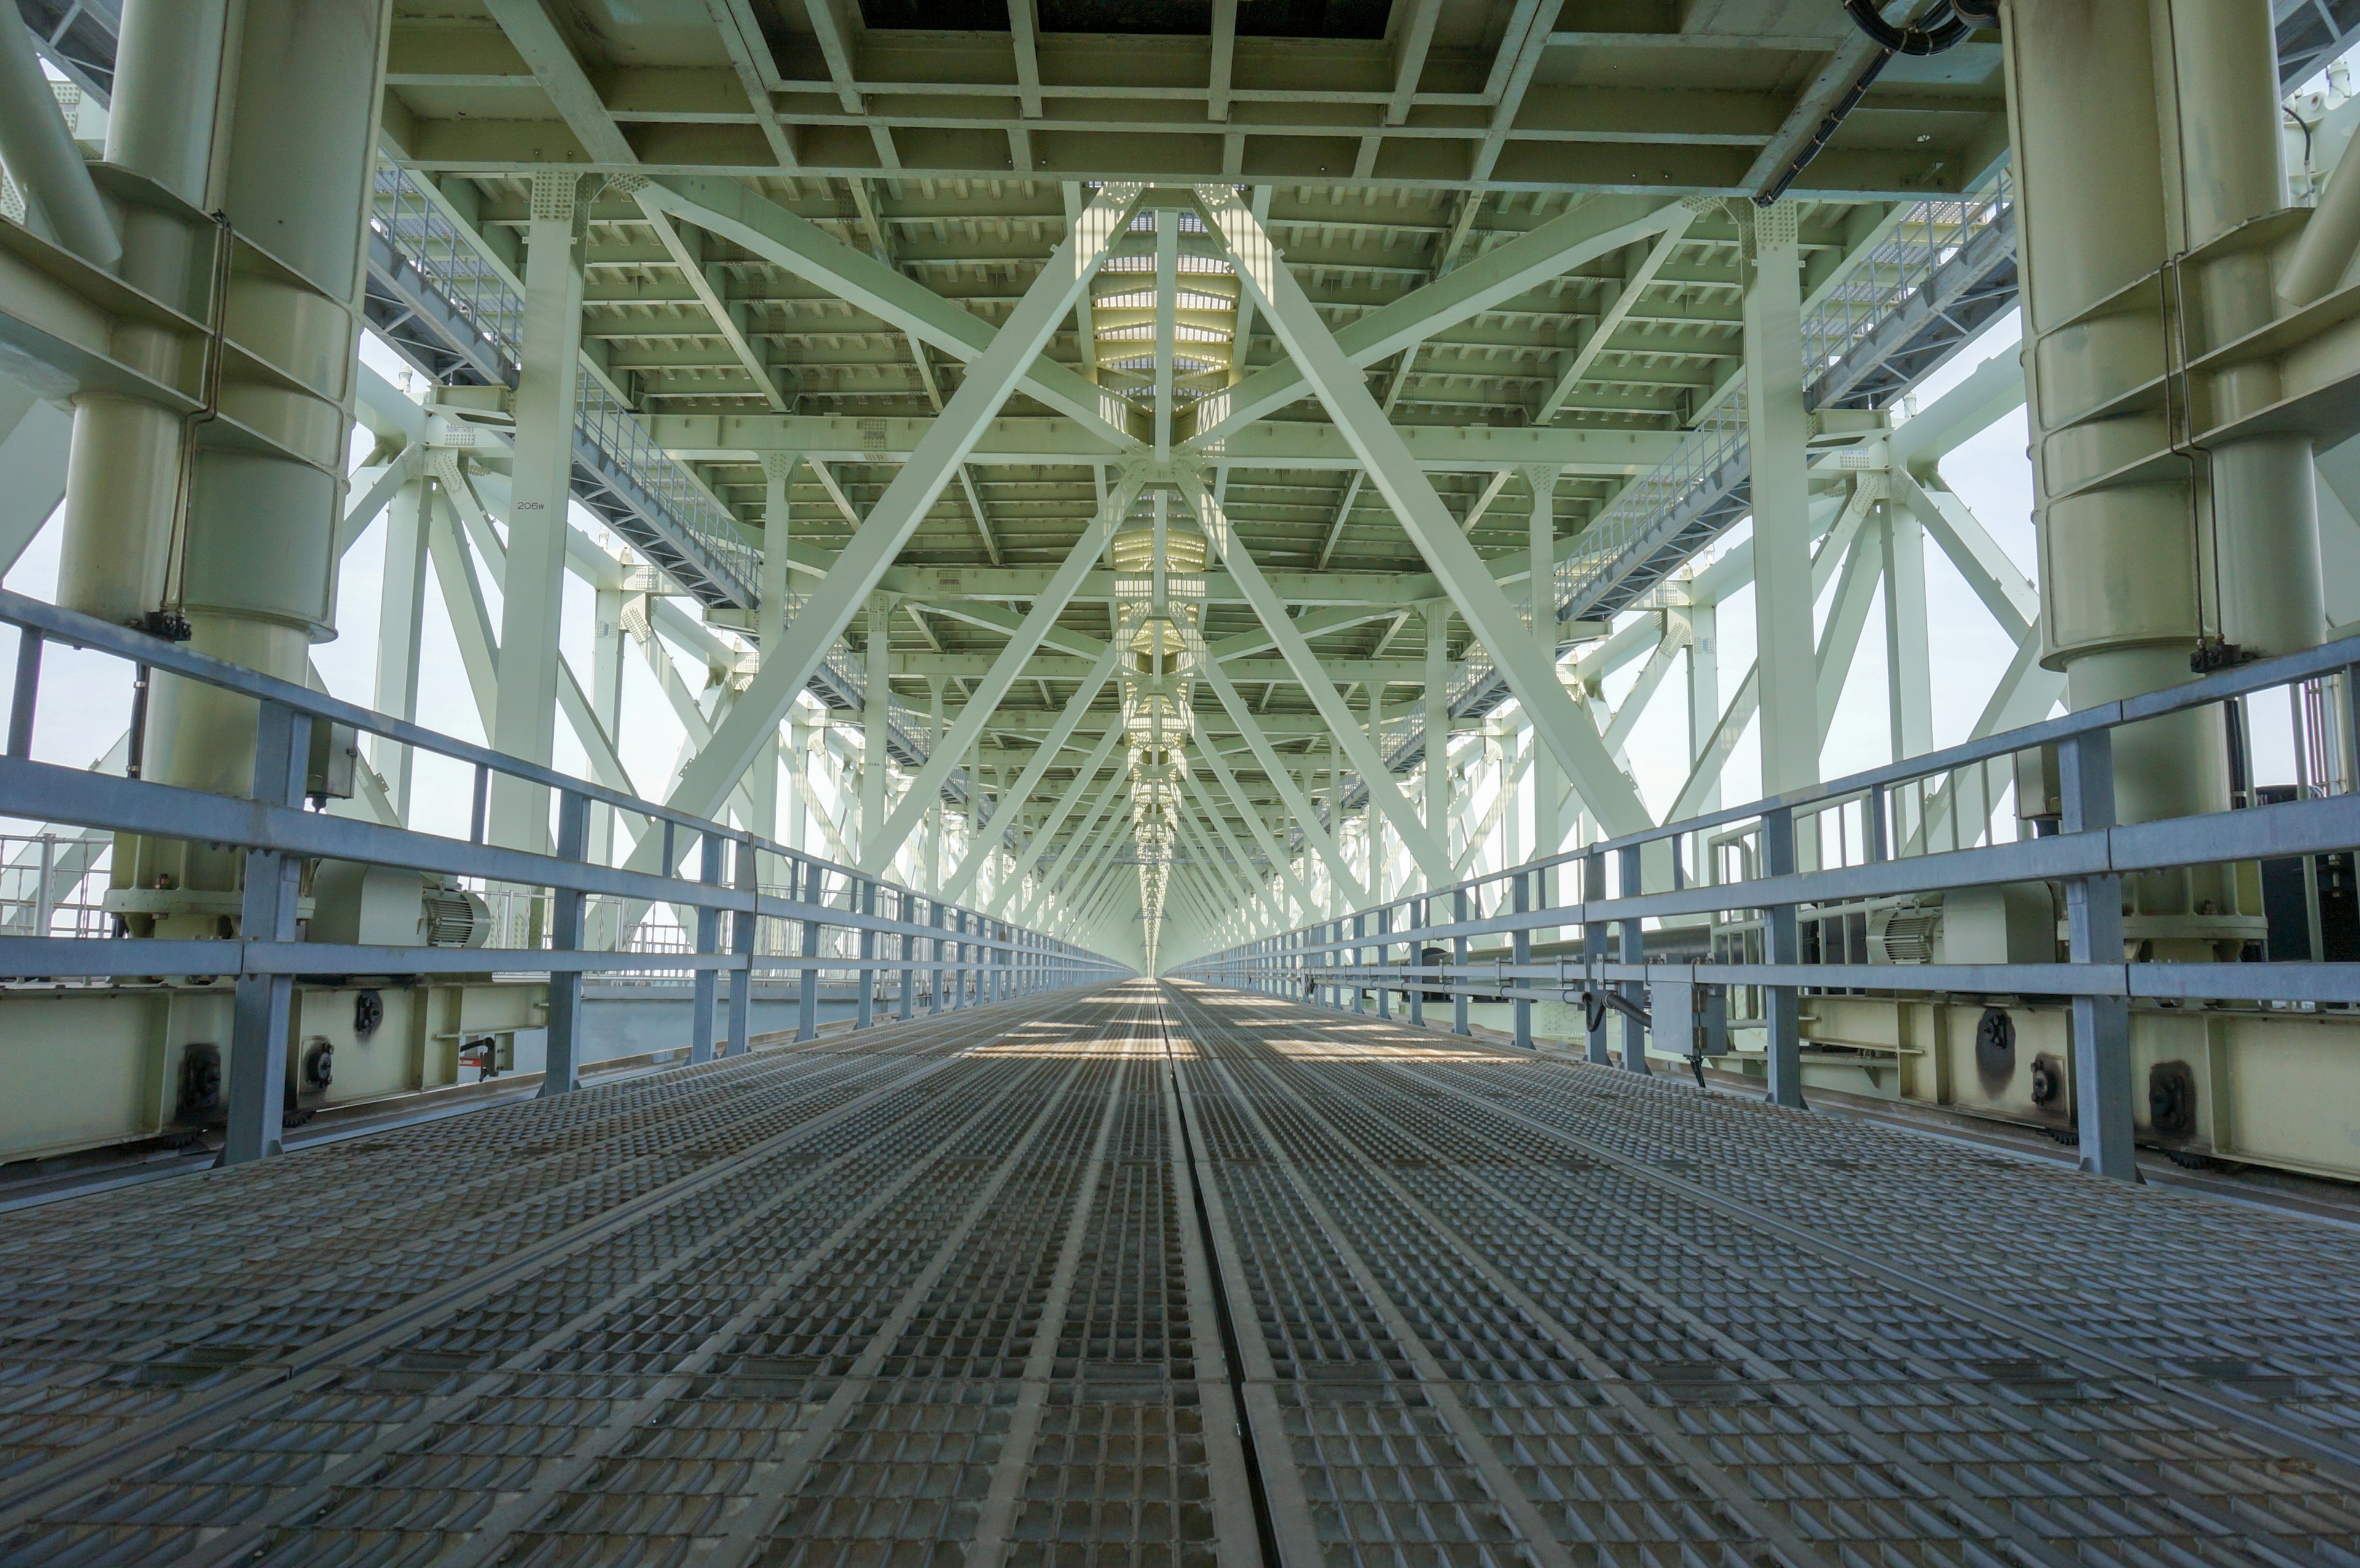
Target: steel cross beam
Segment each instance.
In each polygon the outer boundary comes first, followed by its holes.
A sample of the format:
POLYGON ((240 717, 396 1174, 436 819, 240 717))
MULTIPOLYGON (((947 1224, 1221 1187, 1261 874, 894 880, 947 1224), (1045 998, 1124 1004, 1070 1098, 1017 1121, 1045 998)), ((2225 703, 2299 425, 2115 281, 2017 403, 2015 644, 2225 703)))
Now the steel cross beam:
MULTIPOLYGON (((1003 790, 989 820, 967 846, 966 856, 945 887, 942 897, 954 903, 962 900, 990 855, 998 851, 1007 829, 1098 695, 1116 665, 1118 648, 1111 644, 1079 683, 1014 784, 1003 790)), ((1011 881, 1022 873, 1011 872, 1011 881)))
POLYGON ((1105 186, 1085 212, 1080 226, 1059 245, 945 408, 811 595, 806 613, 794 621, 710 744, 698 755, 672 792, 669 804, 684 811, 716 808, 792 705, 947 485, 982 431, 1063 320, 1122 231, 1142 193, 1138 186, 1105 186))
POLYGON ((1306 880, 1295 867, 1292 857, 1284 853, 1249 799, 1218 746, 1198 740, 1194 750, 1207 761, 1225 790, 1241 812, 1263 853, 1287 882, 1307 918, 1316 913, 1319 906, 1306 880))
POLYGON ((1121 868, 1101 856, 1121 834, 1121 816, 1117 813, 1109 815, 1098 829, 1091 844, 1092 858, 1088 866, 1076 877, 1066 898, 1045 891, 1032 907, 1035 920, 1050 920, 1054 909, 1057 920, 1071 923, 1106 885, 1109 876, 1121 868))
MULTIPOLYGON (((1236 900, 1235 912, 1250 929, 1266 916, 1255 909, 1260 900, 1242 866, 1220 853, 1221 846, 1203 818, 1200 802, 1185 795, 1175 802, 1175 819, 1182 835, 1175 838, 1175 844, 1193 844, 1201 855, 1199 863, 1207 868, 1207 878, 1236 900)), ((1233 835, 1222 834, 1222 841, 1233 842, 1233 835)))
MULTIPOLYGON (((875 256, 865 254, 732 180, 658 176, 635 193, 643 210, 668 212, 724 238, 894 326, 920 343, 975 365, 998 337, 991 325, 875 256)), ((1089 436, 1126 448, 1140 444, 1128 427, 1128 406, 1036 350, 1034 358, 1020 366, 1020 385, 1027 394, 1076 420, 1089 436)))
POLYGON ((1377 487, 1571 779, 1608 833, 1618 835, 1643 831, 1654 823, 1633 781, 1615 766, 1594 726, 1559 684, 1553 659, 1545 659, 1502 591, 1369 392, 1364 379, 1279 257, 1265 231, 1226 187, 1199 187, 1197 194, 1210 230, 1218 234, 1241 282, 1257 296, 1272 328, 1363 463, 1377 487))
MULTIPOLYGON (((1082 821, 1068 838, 1047 871, 1010 913, 1010 919, 1025 924, 1032 909, 1047 896, 1047 890, 1057 884, 1076 854, 1085 844, 1095 842, 1093 836, 1109 806, 1120 797, 1128 773, 1120 766, 1097 795, 1082 821)), ((987 913, 998 913, 1014 888, 1013 883, 999 890, 987 907, 987 913)), ((1119 725, 1109 730, 1109 737, 1120 738, 1119 725)))
MULTIPOLYGON (((1415 347, 1427 338, 1626 245, 1651 237, 1678 219, 1680 201, 1653 196, 1599 196, 1356 321, 1338 332, 1339 351, 1355 371, 1415 347)), ((1299 364, 1282 363, 1251 374, 1235 387, 1201 400, 1196 430, 1185 445, 1207 457, 1217 455, 1222 440, 1317 389, 1299 364)), ((1232 191, 1209 186, 1207 191, 1222 191, 1241 217, 1259 233, 1261 225, 1232 191)), ((1268 316, 1269 300, 1258 293, 1254 303, 1268 316)))
MULTIPOLYGON (((1200 779, 1191 773, 1186 781, 1198 811, 1210 821, 1240 867, 1251 868, 1251 860, 1229 825, 1227 814, 1212 799, 1200 779)), ((1269 906, 1271 929, 1281 929, 1285 923, 1285 909, 1275 889, 1271 887, 1266 877, 1256 880, 1254 889, 1256 896, 1269 906)), ((1251 824, 1254 819, 1250 811, 1247 814, 1251 824)), ((1273 869, 1279 864, 1273 857, 1273 869)), ((1266 829, 1262 837, 1267 840, 1266 829)))
POLYGON ((1533 410, 1530 423, 1535 426, 1546 426, 1561 411, 1578 386, 1586 377, 1612 336, 1631 314, 1639 299, 1686 237, 1704 203, 1699 201, 1683 201, 1681 211, 1655 238, 1646 252, 1614 286, 1615 295, 1585 334, 1579 349, 1567 360, 1554 386, 1533 410))
POLYGON ((1214 548, 1301 684, 1361 776, 1371 804, 1400 834, 1426 876, 1436 883, 1448 881, 1448 861, 1414 807, 1403 797, 1381 753, 1378 738, 1361 728, 1241 540, 1238 539, 1225 512, 1195 474, 1184 471, 1180 476, 1181 490, 1214 548))
POLYGON ((1610 752, 1620 756, 1640 717, 1644 714, 1681 651, 1688 646, 1688 637, 1666 628, 1655 648, 1620 706, 1614 711, 1604 731, 1603 740, 1610 752))
MULTIPOLYGON (((1757 711, 1760 699, 1760 663, 1758 659, 1749 667, 1706 743, 1699 751, 1690 774, 1669 811, 1667 821, 1696 814, 1757 711)), ((1814 602, 1835 573, 1840 561, 1849 559, 1852 547, 1869 512, 1867 505, 1848 503, 1817 549, 1810 563, 1811 591, 1814 602)), ((1815 681, 1825 664, 1815 664, 1815 681)), ((1824 659, 1824 653, 1815 648, 1815 659, 1824 659)))
MULTIPOLYGON (((876 845, 863 845, 861 869, 873 871, 881 867, 916 825, 950 771, 952 764, 987 728, 1000 702, 1017 680, 1092 566, 1139 491, 1140 478, 1126 473, 1006 644, 989 672, 969 694, 968 702, 947 736, 940 738, 913 779, 910 791, 887 821, 876 845)), ((1110 672, 1117 648, 1109 643, 1098 653, 1094 665, 1110 672)), ((1092 693, 1106 676, 1099 672, 1088 685, 1092 693)))
POLYGON ((1257 720, 1216 660, 1207 660, 1200 673, 1229 713, 1303 832, 1306 842, 1327 865, 1338 890, 1355 905, 1370 903, 1368 893, 1345 859, 1329 831, 1324 828, 1293 776, 1279 758, 1257 720))
POLYGON ((1119 724, 1110 724, 1076 774, 1042 826, 1032 833, 998 892, 986 907, 986 913, 996 914, 1011 891, 1020 887, 1055 838, 1058 830, 1087 793, 1122 733, 1119 724))

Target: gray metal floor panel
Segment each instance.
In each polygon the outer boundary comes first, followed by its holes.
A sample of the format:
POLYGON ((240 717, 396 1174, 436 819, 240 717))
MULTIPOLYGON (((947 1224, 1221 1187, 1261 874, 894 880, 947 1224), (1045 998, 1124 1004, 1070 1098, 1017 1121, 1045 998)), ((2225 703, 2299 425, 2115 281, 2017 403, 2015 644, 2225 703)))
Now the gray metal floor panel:
POLYGON ((2340 1227, 2180 1192, 2129 1189, 1859 1121, 1831 1119, 1230 992, 1138 985, 968 1011, 354 1139, 235 1171, 98 1193, 0 1219, 0 1563, 1199 1564, 1625 1564, 1683 1568, 2265 1564, 2360 1568, 2360 1239, 2340 1227))

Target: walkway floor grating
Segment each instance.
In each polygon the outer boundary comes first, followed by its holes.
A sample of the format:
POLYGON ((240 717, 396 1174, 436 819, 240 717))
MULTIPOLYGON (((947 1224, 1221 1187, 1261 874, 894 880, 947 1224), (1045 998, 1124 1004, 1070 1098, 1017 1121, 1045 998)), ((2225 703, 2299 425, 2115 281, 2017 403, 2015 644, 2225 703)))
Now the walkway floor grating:
POLYGON ((2343 1227, 2177 1192, 2135 1190, 1915 1136, 1236 994, 1140 984, 895 1026, 344 1142, 251 1168, 79 1198, 0 1219, 0 1563, 1195 1564, 1582 1565, 2360 1565, 2360 1237, 2343 1227))

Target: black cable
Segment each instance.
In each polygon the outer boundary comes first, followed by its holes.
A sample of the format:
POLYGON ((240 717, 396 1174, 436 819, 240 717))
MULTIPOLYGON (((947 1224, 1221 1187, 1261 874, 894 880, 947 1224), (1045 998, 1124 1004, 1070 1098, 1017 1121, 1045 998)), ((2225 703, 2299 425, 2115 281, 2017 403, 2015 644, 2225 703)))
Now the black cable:
POLYGON ((1752 200, 1763 207, 1778 201, 1826 147, 1896 54, 1924 56, 1944 51, 1967 38, 1977 26, 1997 26, 1996 0, 1944 0, 1929 15, 1929 24, 1896 27, 1884 20, 1874 0, 1841 0, 1843 11, 1878 47, 1858 77, 1827 114, 1782 174, 1752 200))
POLYGON ((1860 29, 1888 53, 1926 56, 1942 52, 1966 38, 1973 30, 1973 26, 1958 13, 1957 0, 1943 0, 1929 15, 1928 25, 1912 25, 1896 27, 1883 19, 1874 0, 1842 0, 1843 9, 1860 29))

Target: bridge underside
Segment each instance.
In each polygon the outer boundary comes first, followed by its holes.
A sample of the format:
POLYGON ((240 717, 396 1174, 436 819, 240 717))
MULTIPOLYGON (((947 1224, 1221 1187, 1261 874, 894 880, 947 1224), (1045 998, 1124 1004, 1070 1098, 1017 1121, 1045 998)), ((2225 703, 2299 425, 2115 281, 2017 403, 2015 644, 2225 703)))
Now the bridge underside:
POLYGON ((0 1560, 11 1563, 2349 1563, 2360 1543, 2359 1241, 2326 1225, 1835 1118, 1207 987, 1134 984, 811 1042, 40 1209, 11 1226, 0 1270, 9 1378, 0 1399, 0 1560))

